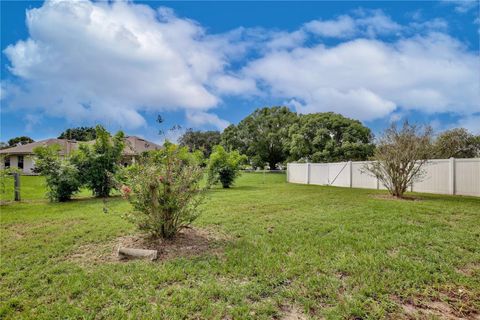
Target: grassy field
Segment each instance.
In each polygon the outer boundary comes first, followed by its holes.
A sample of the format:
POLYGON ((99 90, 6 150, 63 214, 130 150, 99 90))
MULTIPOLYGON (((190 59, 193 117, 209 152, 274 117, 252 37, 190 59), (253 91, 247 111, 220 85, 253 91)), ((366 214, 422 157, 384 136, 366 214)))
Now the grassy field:
MULTIPOLYGON (((52 204, 39 199, 44 194, 39 185, 29 189, 33 200, 22 203, 9 203, 1 207, 1 260, 0 305, 1 317, 9 319, 45 319, 62 318, 109 319, 113 318, 200 319, 412 319, 448 318, 478 319, 480 308, 480 198, 417 194, 419 201, 399 201, 382 198, 382 191, 288 184, 283 174, 243 174, 232 190, 212 189, 204 206, 204 213, 196 222, 194 227, 218 235, 211 249, 196 255, 173 257, 152 262, 93 259, 114 251, 115 239, 138 232, 120 216, 130 208, 121 198, 113 198, 106 204, 108 212, 104 212, 102 199, 78 199, 68 203, 52 204)), ((24 186, 39 184, 40 178, 25 177, 24 186)))
MULTIPOLYGON (((21 176, 20 182, 21 198, 23 200, 32 200, 45 199, 47 191, 45 185, 45 178, 38 176, 21 176)), ((14 198, 14 182, 12 176, 7 176, 4 182, 4 188, 0 188, 0 201, 12 201, 14 198)), ((77 194, 76 194, 75 198, 80 198, 89 197, 92 193, 87 189, 83 189, 77 194)))

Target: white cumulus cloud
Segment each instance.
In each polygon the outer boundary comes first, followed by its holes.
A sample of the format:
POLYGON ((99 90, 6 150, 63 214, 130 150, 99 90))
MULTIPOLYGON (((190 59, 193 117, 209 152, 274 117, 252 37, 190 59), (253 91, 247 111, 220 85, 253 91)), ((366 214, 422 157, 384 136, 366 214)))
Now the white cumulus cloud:
POLYGON ((363 120, 371 120, 386 116, 400 107, 407 110, 418 110, 429 113, 452 112, 462 114, 468 114, 480 111, 480 96, 478 72, 480 68, 480 62, 477 55, 468 51, 456 40, 444 34, 431 32, 428 36, 417 36, 409 38, 401 38, 396 42, 388 43, 373 39, 356 39, 328 47, 321 44, 311 47, 307 46, 267 53, 262 57, 249 63, 242 71, 244 76, 253 78, 272 96, 292 101, 297 111, 306 113, 328 111, 334 111, 363 120))
POLYGON ((154 10, 148 6, 122 2, 56 1, 46 1, 42 7, 28 11, 26 19, 30 36, 26 41, 20 41, 7 47, 4 51, 11 64, 11 72, 25 81, 16 91, 9 104, 10 108, 39 108, 51 115, 63 116, 73 120, 88 119, 108 120, 132 128, 143 125, 145 121, 138 111, 145 110, 168 110, 172 109, 205 110, 216 106, 220 100, 208 87, 210 80, 222 73, 228 62, 225 56, 225 37, 208 36, 199 24, 190 20, 177 18, 169 9, 154 10))
POLYGON ((2 104, 15 111, 24 108, 29 112, 61 117, 74 121, 98 121, 131 129, 146 125, 142 112, 184 110, 187 123, 196 126, 214 126, 223 130, 229 123, 216 115, 213 110, 229 96, 270 98, 274 101, 285 101, 301 113, 332 111, 363 120, 371 120, 405 112, 420 111, 433 114, 449 112, 466 119, 480 111, 479 56, 447 33, 448 23, 440 18, 422 22, 419 17, 409 24, 400 25, 380 10, 357 10, 330 20, 316 20, 305 23, 295 30, 284 30, 240 27, 221 34, 211 34, 197 22, 176 16, 170 8, 157 9, 129 2, 101 2, 49 0, 42 7, 27 11, 28 38, 8 46, 4 51, 8 58, 11 72, 17 79, 2 83, 0 89, 2 104))
POLYGON ((216 115, 212 113, 209 113, 201 111, 195 111, 191 112, 187 112, 186 116, 189 124, 197 127, 201 127, 207 125, 214 125, 217 129, 222 130, 226 128, 230 123, 227 121, 220 118, 216 115))

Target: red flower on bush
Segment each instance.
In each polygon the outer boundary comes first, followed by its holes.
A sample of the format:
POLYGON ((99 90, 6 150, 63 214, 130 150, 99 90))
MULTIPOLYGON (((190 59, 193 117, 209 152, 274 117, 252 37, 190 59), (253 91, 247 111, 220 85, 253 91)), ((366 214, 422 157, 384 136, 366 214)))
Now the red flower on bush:
POLYGON ((130 187, 125 185, 122 185, 121 190, 122 195, 124 198, 128 198, 130 195, 132 191, 130 187))

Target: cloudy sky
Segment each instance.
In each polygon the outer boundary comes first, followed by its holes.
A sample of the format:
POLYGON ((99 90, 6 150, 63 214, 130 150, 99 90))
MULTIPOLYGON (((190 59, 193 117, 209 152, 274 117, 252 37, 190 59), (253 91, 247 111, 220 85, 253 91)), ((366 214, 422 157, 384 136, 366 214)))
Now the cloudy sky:
MULTIPOLYGON (((286 104, 295 112, 306 113, 333 111, 360 120, 377 133, 394 121, 405 119, 432 125, 437 131, 462 125, 475 132, 480 132, 480 106, 479 1, 287 2, 101 2, 52 0, 44 2, 1 1, 1 141, 21 134, 40 139, 56 136, 67 127, 102 124, 114 131, 119 129, 157 141, 161 140, 155 120, 160 113, 165 120, 163 131, 176 124, 186 128, 221 130, 231 123, 237 123, 257 107, 286 104)), ((174 139, 176 133, 167 133, 174 139)))

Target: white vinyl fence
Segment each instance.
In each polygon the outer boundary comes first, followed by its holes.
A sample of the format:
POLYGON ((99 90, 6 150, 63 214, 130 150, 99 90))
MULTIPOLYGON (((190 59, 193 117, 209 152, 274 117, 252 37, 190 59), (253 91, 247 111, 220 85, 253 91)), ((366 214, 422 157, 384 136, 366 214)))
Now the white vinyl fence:
MULTIPOLYGON (((429 160, 424 166, 425 175, 422 181, 414 183, 409 189, 410 191, 430 193, 459 195, 480 196, 480 158, 462 159, 451 159, 439 159, 429 160)), ((343 187, 347 187, 377 189, 386 189, 380 181, 366 172, 363 168, 367 161, 354 162, 350 161, 349 162, 329 163, 289 163, 287 166, 287 181, 293 183, 323 185, 329 185, 343 187)))

